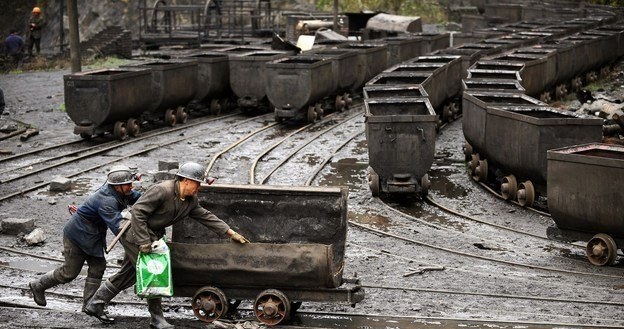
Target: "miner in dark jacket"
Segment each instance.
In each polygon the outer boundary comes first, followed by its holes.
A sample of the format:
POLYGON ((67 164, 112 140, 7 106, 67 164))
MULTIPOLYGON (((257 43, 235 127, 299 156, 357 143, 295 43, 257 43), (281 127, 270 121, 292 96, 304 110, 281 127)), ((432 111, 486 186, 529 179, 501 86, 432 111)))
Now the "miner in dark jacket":
POLYGON ((118 234, 123 217, 130 217, 126 207, 135 203, 141 194, 133 189, 134 176, 128 167, 121 165, 112 168, 107 177, 107 182, 94 193, 79 207, 74 211, 69 211, 73 214, 63 228, 64 263, 58 268, 45 274, 38 279, 29 283, 30 288, 35 302, 42 306, 46 306, 45 290, 60 284, 67 283, 76 278, 81 271, 84 263, 87 262, 88 268, 84 289, 84 305, 93 296, 99 287, 106 267, 106 260, 104 256, 107 229, 111 230, 114 234, 118 234))
POLYGON ((28 30, 28 52, 30 57, 32 57, 33 45, 36 49, 36 54, 39 55, 40 53, 40 43, 42 35, 42 30, 46 23, 45 18, 42 16, 40 7, 34 7, 32 11, 31 17, 29 21, 28 30))
MULTIPOLYGON (((125 255, 121 269, 101 286, 85 308, 85 313, 96 317, 104 323, 113 323, 114 319, 110 318, 104 311, 104 306, 121 291, 134 285, 136 281, 136 263, 139 251, 144 252, 150 252, 152 248, 152 243, 162 238, 165 234, 165 228, 188 218, 195 220, 217 233, 226 236, 239 243, 249 243, 247 239, 234 231, 224 222, 209 211, 199 205, 197 195, 200 185, 204 180, 204 167, 196 163, 190 162, 182 165, 176 175, 176 179, 162 182, 149 187, 131 209, 131 226, 120 239, 125 251, 125 255)), ((151 318, 149 327, 158 329, 167 328, 175 328, 164 319, 160 298, 147 298, 148 308, 151 318)))

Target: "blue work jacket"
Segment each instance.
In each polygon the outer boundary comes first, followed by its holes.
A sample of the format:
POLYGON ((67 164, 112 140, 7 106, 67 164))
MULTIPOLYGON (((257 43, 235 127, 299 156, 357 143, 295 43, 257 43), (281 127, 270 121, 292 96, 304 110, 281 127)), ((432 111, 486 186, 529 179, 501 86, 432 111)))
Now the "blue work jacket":
POLYGON ((63 231, 66 237, 83 250, 86 254, 97 257, 104 257, 104 251, 106 247, 106 231, 108 227, 116 236, 119 232, 120 224, 122 220, 121 211, 130 205, 134 204, 141 194, 133 190, 130 196, 122 196, 115 191, 112 185, 106 184, 101 187, 93 194, 79 207, 76 212, 65 225, 63 231))

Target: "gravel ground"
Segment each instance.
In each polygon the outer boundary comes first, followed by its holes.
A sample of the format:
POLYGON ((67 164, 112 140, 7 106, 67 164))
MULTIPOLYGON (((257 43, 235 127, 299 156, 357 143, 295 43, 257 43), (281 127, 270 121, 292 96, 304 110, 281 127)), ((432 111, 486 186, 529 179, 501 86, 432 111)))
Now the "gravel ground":
MULTIPOLYGON (((534 238, 462 219, 444 212, 428 203, 371 198, 366 182, 367 153, 365 135, 361 134, 333 159, 313 185, 347 185, 349 189, 349 219, 355 223, 349 230, 345 272, 348 277, 357 274, 367 288, 367 298, 355 308, 338 304, 312 303, 303 305, 302 311, 325 311, 419 317, 506 321, 545 322, 557 327, 585 324, 596 326, 624 326, 624 306, 619 304, 623 296, 622 263, 606 268, 591 267, 585 260, 581 249, 563 241, 534 238), (443 266, 444 270, 426 272, 422 275, 402 276, 418 266, 443 266), (495 294, 509 294, 517 296, 559 298, 561 302, 547 302, 530 298, 514 299, 498 298, 495 294), (539 267, 605 275, 601 277, 544 270, 539 267), (363 229, 356 224, 399 236, 404 240, 385 236, 363 229), (455 294, 451 291, 474 292, 481 296, 455 294), (592 303, 571 303, 570 300, 596 301, 592 303), (509 261, 516 261, 526 266, 510 266, 509 261), (484 257, 496 258, 498 262, 487 261, 484 257), (397 213, 392 208, 401 210, 404 214, 397 213)), ((432 182, 431 197, 441 204, 479 219, 546 237, 548 230, 554 227, 551 219, 501 201, 486 192, 467 177, 461 147, 463 140, 460 121, 456 121, 443 130, 438 139, 435 163, 430 173, 432 182)), ((67 70, 0 75, 0 87, 4 91, 7 107, 0 119, 0 127, 28 124, 39 129, 39 135, 23 141, 15 137, 0 142, 0 150, 17 153, 80 138, 72 134, 73 124, 63 111, 63 77, 67 70)), ((80 202, 103 182, 105 170, 97 170, 77 178, 74 190, 63 194, 53 194, 43 190, 0 204, 1 217, 31 217, 46 232, 47 240, 43 245, 27 247, 14 236, 0 235, 0 246, 15 248, 40 255, 61 257, 61 228, 67 217, 67 204, 80 202)), ((51 297, 50 310, 5 310, 0 311, 1 328, 33 327, 37 328, 99 326, 94 320, 78 312, 80 305, 60 297, 51 297)), ((28 270, 0 269, 1 281, 7 285, 23 286, 38 274, 56 266, 54 262, 30 262, 0 250, 0 262, 15 265, 28 270)), ((247 146, 231 157, 239 160, 232 165, 217 163, 214 171, 227 183, 244 183, 247 161, 274 136, 269 135, 256 145, 247 146)), ((612 79, 595 88, 592 95, 618 105, 624 98, 624 75, 621 64, 612 74, 612 79)), ((109 312, 122 315, 122 321, 111 328, 137 328, 145 326, 146 308, 142 306, 111 305, 109 312)), ((141 170, 147 173, 147 185, 159 159, 179 156, 178 150, 169 149, 136 160, 141 170)), ((202 327, 189 311, 171 306, 166 315, 181 327, 202 327)), ((5 287, 0 301, 33 306, 29 295, 5 287)), ((220 140, 220 145, 190 143, 185 146, 185 154, 213 152, 229 143, 220 140)), ((50 291, 80 295, 84 277, 50 291)), ((317 160, 308 155, 290 162, 290 174, 317 160)), ((290 184, 300 182, 302 176, 281 174, 271 184, 290 184)), ((433 320, 422 325, 482 327, 476 322, 448 323, 433 320)), ((574 109, 582 105, 571 95, 567 101, 554 105, 574 109)), ((122 248, 116 248, 107 258, 112 265, 122 258, 122 248)), ((349 134, 363 128, 363 120, 356 120, 345 128, 349 134)), ((129 290, 117 298, 126 301, 138 301, 129 290)), ((373 321, 358 327, 365 328, 390 327, 373 321)), ((414 328, 414 323, 400 324, 395 327, 414 328)), ((326 140, 321 148, 331 148, 332 142, 326 140)), ((172 299, 172 303, 187 303, 184 299, 172 299)), ((490 324, 489 327, 507 327, 502 324, 490 324)), ((108 268, 107 275, 113 274, 116 268, 108 268)))

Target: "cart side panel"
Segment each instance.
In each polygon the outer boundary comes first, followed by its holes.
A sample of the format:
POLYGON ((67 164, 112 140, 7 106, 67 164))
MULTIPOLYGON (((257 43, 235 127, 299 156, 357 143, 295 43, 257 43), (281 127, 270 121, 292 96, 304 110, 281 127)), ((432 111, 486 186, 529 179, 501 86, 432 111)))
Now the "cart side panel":
POLYGON ((236 243, 204 244, 171 243, 170 242, 174 287, 175 292, 175 286, 199 286, 212 285, 224 287, 263 287, 286 288, 317 288, 321 287, 332 288, 340 286, 340 269, 336 268, 333 259, 332 245, 312 244, 276 244, 252 243, 243 245, 236 243))

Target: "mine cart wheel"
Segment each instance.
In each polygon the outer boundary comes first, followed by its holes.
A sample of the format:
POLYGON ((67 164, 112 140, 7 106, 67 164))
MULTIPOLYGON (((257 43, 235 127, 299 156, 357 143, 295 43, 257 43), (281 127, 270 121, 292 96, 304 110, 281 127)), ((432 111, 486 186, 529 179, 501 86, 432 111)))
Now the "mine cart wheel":
POLYGON ((219 110, 217 114, 219 114, 223 112, 228 110, 229 103, 229 99, 227 97, 219 100, 219 110))
POLYGON ((549 91, 544 91, 540 96, 540 100, 545 103, 550 103, 552 100, 551 96, 549 91))
POLYGON ((484 160, 479 160, 477 165, 475 168, 473 176, 474 179, 479 182, 483 182, 487 181, 488 171, 488 166, 487 159, 482 159, 484 160))
POLYGON ((600 74, 601 78, 608 78, 609 75, 611 70, 609 66, 605 66, 600 69, 600 74))
POLYGON ((316 119, 317 115, 314 106, 309 106, 307 112, 307 122, 309 123, 313 123, 316 119))
POLYGON ((341 95, 337 95, 335 99, 335 105, 336 111, 341 112, 345 109, 346 103, 346 102, 341 95))
POLYGON ((281 123, 285 121, 285 118, 278 115, 277 111, 275 112, 274 113, 274 118, 276 122, 281 123))
POLYGON ((319 102, 315 106, 315 111, 319 120, 323 117, 324 114, 324 110, 319 102))
POLYGON ((120 121, 118 121, 114 124, 113 133, 114 137, 119 140, 124 140, 126 139, 128 135, 127 136, 126 124, 120 121))
POLYGON ((586 79, 587 83, 591 83, 597 80, 597 75, 595 71, 591 71, 591 72, 586 73, 586 79))
POLYGON ((571 87, 574 92, 578 91, 581 89, 582 85, 582 79, 579 77, 575 77, 571 82, 571 87))
POLYGON ((556 99, 559 100, 563 99, 568 93, 568 92, 567 88, 565 84, 561 84, 556 87, 555 92, 556 99))
POLYGON ((468 171, 470 176, 473 176, 475 172, 476 167, 477 167, 480 160, 480 155, 477 153, 473 153, 472 155, 471 153, 471 158, 469 162, 468 163, 468 171))
POLYGON ((254 314, 259 321, 267 325, 276 325, 282 322, 289 317, 291 310, 290 302, 286 295, 278 290, 272 289, 267 289, 259 294, 256 299, 253 306, 254 314))
POLYGON ((212 99, 210 102, 209 110, 211 114, 219 114, 221 109, 220 108, 219 100, 217 99, 212 99))
POLYGON ((344 95, 343 93, 343 98, 345 101, 345 105, 347 109, 348 109, 353 102, 353 99, 351 98, 349 93, 345 93, 344 95))
POLYGON ((465 161, 467 161, 471 160, 472 156, 473 150, 472 146, 466 141, 463 146, 463 152, 465 156, 465 161))
POLYGON ((93 136, 91 134, 85 133, 80 133, 79 136, 84 139, 87 140, 91 140, 93 136))
POLYGON ((371 191, 373 197, 378 197, 380 194, 380 187, 379 176, 370 168, 369 167, 367 176, 369 187, 371 191))
POLYGON ((586 244, 586 255, 590 263, 597 266, 605 266, 614 264, 617 256, 617 246, 613 238, 606 234, 601 233, 596 235, 586 244))
POLYGON ((135 137, 139 136, 140 134, 140 127, 137 119, 131 118, 129 118, 126 124, 126 129, 129 135, 135 137))
POLYGON ((210 323, 219 318, 228 312, 228 301, 223 291, 215 287, 210 286, 206 287, 203 287, 196 292, 192 300, 192 308, 195 315, 198 319, 204 322, 210 323))
POLYGON ((182 106, 181 106, 176 109, 175 117, 176 115, 176 122, 182 124, 186 122, 188 117, 188 115, 185 110, 182 106))
POLYGON ((421 191, 420 193, 422 197, 425 197, 428 193, 428 191, 431 185, 430 178, 429 180, 428 174, 422 175, 420 183, 421 191))
POLYGON ((448 105, 444 105, 442 112, 442 118, 444 122, 448 122, 452 121, 453 117, 454 117, 454 113, 453 113, 451 104, 446 104, 448 105))
POLYGON ((517 181, 514 175, 513 174, 511 175, 505 176, 502 181, 501 188, 501 194, 504 200, 515 200, 516 196, 517 186, 517 181))
POLYGON ((517 193, 517 198, 520 205, 523 206, 531 207, 533 204, 535 200, 535 191, 532 182, 527 180, 519 185, 517 193))
POLYGON ((173 109, 167 109, 164 116, 164 121, 166 125, 170 126, 174 126, 176 123, 176 116, 173 109))

